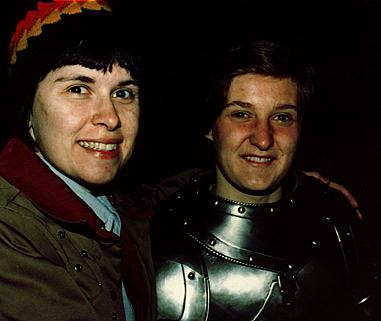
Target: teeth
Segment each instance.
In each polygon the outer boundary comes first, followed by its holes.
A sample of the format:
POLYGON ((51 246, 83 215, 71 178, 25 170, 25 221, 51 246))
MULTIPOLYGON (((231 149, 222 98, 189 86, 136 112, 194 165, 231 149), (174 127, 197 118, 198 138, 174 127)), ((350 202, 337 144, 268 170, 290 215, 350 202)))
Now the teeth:
POLYGON ((79 145, 85 148, 87 148, 99 151, 111 151, 116 150, 117 146, 117 144, 106 144, 97 142, 83 141, 79 141, 79 145))
POLYGON ((249 156, 245 156, 244 158, 249 161, 257 162, 258 163, 262 163, 271 162, 272 160, 271 158, 267 157, 263 157, 249 156))

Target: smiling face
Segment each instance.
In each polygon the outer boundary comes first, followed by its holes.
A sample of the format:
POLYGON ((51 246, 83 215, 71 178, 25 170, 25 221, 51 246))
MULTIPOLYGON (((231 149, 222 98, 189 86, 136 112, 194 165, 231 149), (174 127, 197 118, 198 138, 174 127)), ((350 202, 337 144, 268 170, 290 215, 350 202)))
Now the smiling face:
POLYGON ((237 76, 232 80, 228 93, 226 106, 217 119, 208 137, 214 141, 217 157, 217 172, 216 191, 218 195, 241 202, 271 202, 279 200, 281 196, 281 188, 279 184, 291 166, 296 151, 300 127, 297 106, 297 86, 291 79, 285 78, 281 79, 251 73, 237 76))
POLYGON ((131 155, 138 129, 139 111, 138 87, 128 71, 118 65, 113 65, 112 71, 103 72, 77 65, 70 65, 62 67, 50 72, 39 84, 35 94, 30 121, 30 133, 37 143, 39 151, 46 159, 62 172, 80 183, 87 185, 96 185, 110 183, 124 165, 131 155))

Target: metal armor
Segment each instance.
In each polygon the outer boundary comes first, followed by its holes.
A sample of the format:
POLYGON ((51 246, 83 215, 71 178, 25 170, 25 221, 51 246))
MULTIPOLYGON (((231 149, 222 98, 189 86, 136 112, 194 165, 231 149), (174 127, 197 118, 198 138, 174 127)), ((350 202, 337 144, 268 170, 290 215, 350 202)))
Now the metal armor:
POLYGON ((267 321, 306 321, 355 320, 356 303, 366 297, 356 286, 358 256, 352 226, 348 222, 350 206, 337 195, 311 179, 299 176, 299 183, 290 188, 289 196, 276 203, 254 205, 233 202, 213 195, 210 185, 196 179, 192 186, 179 192, 160 209, 157 222, 153 222, 153 249, 157 278, 158 313, 160 320, 202 321, 256 320, 267 321))

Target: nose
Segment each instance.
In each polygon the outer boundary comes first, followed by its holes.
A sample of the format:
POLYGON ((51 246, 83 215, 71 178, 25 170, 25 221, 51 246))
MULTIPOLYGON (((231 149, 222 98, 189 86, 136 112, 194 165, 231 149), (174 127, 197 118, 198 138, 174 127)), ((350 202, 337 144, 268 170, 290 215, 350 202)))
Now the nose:
POLYGON ((92 117, 92 124, 97 125, 104 126, 110 131, 114 130, 120 127, 121 123, 120 122, 120 118, 117 110, 112 100, 108 97, 102 97, 95 108, 92 117))
POLYGON ((274 142, 273 129, 271 125, 267 120, 258 120, 253 125, 250 137, 250 143, 254 145, 259 149, 262 150, 266 150, 270 149, 273 145, 274 142))

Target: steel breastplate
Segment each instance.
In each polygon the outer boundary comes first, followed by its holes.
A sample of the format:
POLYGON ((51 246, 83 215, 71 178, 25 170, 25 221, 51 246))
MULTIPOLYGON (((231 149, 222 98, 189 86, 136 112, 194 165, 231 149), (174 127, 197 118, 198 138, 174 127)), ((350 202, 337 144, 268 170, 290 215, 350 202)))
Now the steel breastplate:
POLYGON ((278 274, 274 272, 250 267, 226 261, 222 258, 218 258, 208 253, 204 253, 205 265, 208 272, 208 282, 210 287, 211 299, 209 309, 210 320, 287 320, 282 308, 282 298, 278 281, 278 274))
MULTIPOLYGON (((283 293, 288 285, 286 282, 307 258, 306 254, 299 256, 299 261, 294 258, 296 252, 308 252, 305 247, 309 248, 314 245, 308 242, 308 246, 301 246, 300 236, 297 240, 288 236, 289 241, 285 242, 280 234, 272 228, 277 235, 276 239, 271 240, 272 235, 262 232, 267 226, 261 227, 260 221, 266 225, 272 223, 272 219, 294 205, 292 200, 283 201, 279 204, 254 206, 247 204, 238 204, 210 195, 205 209, 182 216, 183 231, 188 245, 181 250, 188 254, 187 257, 165 262, 160 268, 157 276, 158 282, 159 316, 161 307, 166 311, 178 311, 173 314, 182 315, 179 320, 238 320, 274 320, 287 321, 282 306, 293 303, 293 293, 287 297, 289 290, 283 297, 279 286, 280 278, 285 279, 283 293), (170 284, 186 284, 180 293, 173 293, 172 300, 168 300, 168 294, 171 288, 170 284), (199 260, 200 264, 191 264, 192 257, 200 256, 199 260), (292 242, 299 242, 298 251, 292 242), (176 304, 173 300, 177 295, 179 299, 176 304), (197 254, 193 248, 197 243, 197 254), (296 251, 288 253, 291 247, 296 251), (203 267, 197 271, 196 265, 203 267), (185 302, 181 302, 183 297, 187 297, 185 302)), ((291 232, 282 223, 284 231, 291 232)), ((171 320, 178 320, 173 315, 171 320)), ((163 316, 170 318, 163 312, 163 316)), ((293 223, 289 220, 288 225, 293 223)))
POLYGON ((193 215, 193 220, 189 219, 184 226, 184 230, 191 239, 199 244, 203 249, 202 254, 211 294, 210 311, 213 320, 287 320, 287 314, 284 310, 284 306, 291 306, 294 301, 294 293, 293 284, 296 273, 307 260, 314 245, 307 236, 297 229, 297 225, 288 213, 293 211, 293 198, 270 204, 247 204, 234 202, 215 196, 211 196, 208 202, 208 206, 202 217, 193 215))
MULTIPOLYGON (((245 321, 250 320, 270 321, 307 320, 304 316, 295 318, 295 314, 300 312, 296 307, 296 301, 303 302, 304 307, 314 303, 314 296, 318 297, 327 296, 327 301, 332 298, 327 289, 340 287, 336 281, 340 279, 342 270, 336 268, 334 264, 326 265, 318 260, 322 248, 319 227, 328 222, 329 218, 306 217, 305 204, 301 206, 291 197, 272 204, 256 205, 237 203, 208 194, 195 191, 195 198, 179 194, 168 210, 170 214, 170 221, 174 222, 173 237, 168 238, 168 244, 161 247, 173 249, 160 258, 156 257, 159 316, 162 320, 172 320, 245 321), (304 302, 303 286, 312 291, 306 297, 312 296, 312 300, 304 302), (315 279, 315 275, 322 276, 322 280, 315 279)), ((343 243, 347 242, 345 238, 350 238, 349 230, 339 230, 335 225, 332 229, 343 243)), ((312 306, 317 312, 319 307, 312 306)), ((326 318, 316 320, 332 320, 326 318)))
POLYGON ((160 320, 177 320, 186 321, 195 320, 199 321, 204 320, 216 321, 227 320, 259 320, 284 321, 288 320, 282 307, 282 297, 279 285, 279 277, 277 273, 233 263, 205 251, 199 252, 202 263, 201 271, 190 263, 191 258, 171 260, 167 260, 158 268, 157 281, 159 314, 160 320))
POLYGON ((212 253, 228 261, 242 265, 280 272, 287 272, 297 269, 307 257, 316 242, 311 239, 310 230, 307 235, 299 225, 298 216, 294 215, 293 202, 292 198, 269 204, 247 204, 234 202, 215 196, 211 196, 208 201, 208 206, 204 209, 190 215, 183 220, 183 228, 186 234, 196 242, 212 253))

